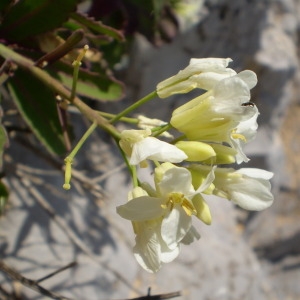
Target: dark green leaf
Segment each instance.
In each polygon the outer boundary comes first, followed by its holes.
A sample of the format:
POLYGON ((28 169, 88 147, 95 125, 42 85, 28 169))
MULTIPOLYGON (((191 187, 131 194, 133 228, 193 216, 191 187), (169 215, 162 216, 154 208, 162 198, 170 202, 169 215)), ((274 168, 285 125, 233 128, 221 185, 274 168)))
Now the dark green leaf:
MULTIPOLYGON (((84 69, 80 69, 78 78, 76 91, 79 95, 87 97, 95 100, 104 101, 111 101, 118 100, 123 97, 124 93, 124 85, 111 76, 106 75, 105 73, 91 72, 84 69)), ((48 67, 52 76, 56 76, 64 85, 71 89, 72 85, 73 77, 73 67, 65 63, 58 62, 53 65, 48 67)))
POLYGON ((68 19, 70 12, 75 11, 78 0, 66 0, 62 1, 56 0, 19 0, 9 11, 5 16, 0 27, 0 36, 10 41, 19 41, 33 36, 56 28, 68 19))
POLYGON ((24 119, 38 138, 48 149, 51 152, 61 155, 66 152, 63 140, 63 135, 61 125, 59 121, 55 96, 51 90, 45 85, 29 73, 19 68, 16 72, 14 77, 9 80, 8 84, 11 95, 24 119))
POLYGON ((123 34, 118 30, 109 26, 105 25, 100 21, 97 21, 93 19, 95 18, 91 18, 82 14, 76 13, 71 13, 70 17, 74 20, 87 27, 93 31, 102 34, 104 34, 120 41, 124 41, 125 39, 123 34))
POLYGON ((8 199, 8 195, 9 195, 7 188, 2 182, 0 179, 0 215, 2 215, 6 204, 8 199))

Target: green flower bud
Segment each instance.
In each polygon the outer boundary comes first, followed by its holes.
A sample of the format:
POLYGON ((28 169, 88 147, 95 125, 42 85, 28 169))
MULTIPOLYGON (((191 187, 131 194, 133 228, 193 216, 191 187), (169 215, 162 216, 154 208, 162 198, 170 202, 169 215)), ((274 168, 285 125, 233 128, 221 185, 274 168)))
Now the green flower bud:
POLYGON ((210 160, 216 156, 216 152, 214 151, 213 147, 206 143, 195 141, 180 141, 175 144, 176 147, 185 152, 185 154, 189 157, 185 160, 188 161, 199 161, 210 160))

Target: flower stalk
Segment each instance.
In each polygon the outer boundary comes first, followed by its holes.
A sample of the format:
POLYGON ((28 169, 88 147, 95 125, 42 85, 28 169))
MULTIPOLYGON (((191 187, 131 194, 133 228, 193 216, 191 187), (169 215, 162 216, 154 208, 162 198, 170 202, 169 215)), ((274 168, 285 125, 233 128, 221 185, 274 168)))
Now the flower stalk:
POLYGON ((139 107, 143 105, 149 101, 157 97, 157 95, 156 91, 153 91, 141 99, 137 101, 133 104, 118 114, 113 118, 110 121, 111 125, 112 124, 116 122, 131 112, 135 110, 139 107))

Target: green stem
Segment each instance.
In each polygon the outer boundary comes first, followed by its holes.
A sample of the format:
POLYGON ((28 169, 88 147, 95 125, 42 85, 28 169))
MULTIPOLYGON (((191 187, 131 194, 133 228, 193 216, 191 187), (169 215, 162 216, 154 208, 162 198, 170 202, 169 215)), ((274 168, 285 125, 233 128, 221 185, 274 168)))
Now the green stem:
POLYGON ((131 166, 132 174, 133 185, 134 187, 138 187, 139 185, 137 174, 137 171, 136 166, 131 166))
POLYGON ((156 91, 154 91, 152 92, 136 102, 132 105, 127 108, 118 114, 111 120, 110 121, 111 124, 115 123, 117 121, 126 115, 139 107, 152 99, 156 97, 157 97, 157 95, 156 91))
POLYGON ((96 128, 98 126, 97 122, 93 122, 92 124, 81 138, 77 144, 71 152, 65 159, 65 182, 63 186, 64 189, 69 190, 71 186, 70 185, 71 176, 72 168, 71 166, 73 162, 73 160, 75 156, 79 150, 83 145, 87 139, 92 133, 96 128))
POLYGON ((153 135, 155 137, 157 137, 158 136, 164 132, 172 128, 172 125, 168 123, 168 124, 161 126, 156 129, 156 127, 153 131, 152 129, 153 135))
POLYGON ((74 99, 76 91, 77 84, 79 71, 79 66, 80 68, 81 63, 77 61, 74 61, 73 66, 74 66, 73 75, 73 79, 71 93, 70 100, 72 101, 74 99))
MULTIPOLYGON (((119 119, 121 121, 132 124, 138 124, 139 120, 135 118, 125 117, 123 117, 119 119)), ((109 119, 113 119, 116 115, 117 114, 113 114, 105 112, 99 111, 99 114, 104 117, 109 119)))
POLYGON ((126 164, 128 170, 133 180, 133 178, 134 178, 132 166, 129 163, 128 159, 126 155, 122 149, 119 143, 119 140, 117 139, 115 139, 116 144, 126 164))
POLYGON ((81 62, 84 56, 89 48, 88 45, 85 45, 83 49, 80 54, 79 54, 77 58, 73 63, 72 65, 74 66, 73 75, 72 87, 71 92, 70 100, 72 101, 74 99, 76 91, 77 83, 78 79, 79 69, 81 65, 81 62))
POLYGON ((81 138, 77 144, 68 156, 69 158, 73 159, 79 150, 83 145, 87 139, 92 133, 96 128, 98 123, 94 122, 92 124, 81 138))

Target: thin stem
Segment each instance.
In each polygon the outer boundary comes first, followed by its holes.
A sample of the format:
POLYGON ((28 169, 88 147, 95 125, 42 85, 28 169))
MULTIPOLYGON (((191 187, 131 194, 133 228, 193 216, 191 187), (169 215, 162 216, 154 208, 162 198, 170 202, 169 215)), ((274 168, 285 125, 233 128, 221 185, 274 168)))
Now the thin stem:
MULTIPOLYGON (((139 120, 135 118, 125 117, 123 117, 119 119, 121 121, 132 124, 138 124, 139 120)), ((116 115, 117 114, 113 114, 105 112, 99 111, 99 114, 104 117, 109 119, 113 119, 116 115)))
POLYGON ((68 156, 69 158, 73 159, 74 157, 85 142, 87 139, 92 133, 96 128, 98 123, 94 122, 92 124, 81 138, 77 144, 73 149, 71 152, 68 156))
POLYGON ((89 136, 90 136, 97 126, 97 124, 98 123, 94 122, 92 124, 81 138, 77 144, 73 149, 70 154, 66 157, 64 161, 65 163, 65 181, 63 185, 63 187, 65 190, 69 190, 71 187, 70 183, 72 170, 72 166, 73 160, 75 156, 79 150, 83 145, 89 136))
POLYGON ((154 129, 152 129, 153 135, 155 137, 159 136, 160 135, 164 132, 172 128, 172 125, 168 123, 168 124, 158 127, 154 129))
POLYGON ((119 140, 115 139, 117 146, 126 164, 128 170, 132 178, 133 186, 135 187, 140 185, 140 183, 138 179, 137 174, 136 166, 130 165, 130 164, 126 155, 122 149, 119 144, 119 140))
POLYGON ((85 54, 89 48, 88 44, 87 46, 86 44, 83 49, 80 53, 77 58, 73 63, 72 65, 74 66, 73 74, 73 78, 71 94, 70 99, 72 101, 74 99, 76 91, 77 83, 78 79, 79 69, 81 65, 81 62, 85 54))
POLYGON ((136 187, 140 184, 138 184, 138 179, 136 166, 133 166, 131 167, 132 173, 133 186, 136 187))
POLYGON ((157 97, 157 95, 156 91, 154 91, 152 92, 136 102, 132 105, 127 108, 118 114, 111 120, 110 121, 111 124, 115 123, 117 121, 129 113, 133 111, 139 107, 140 106, 146 103, 152 99, 156 97, 157 97))
POLYGON ((116 144, 123 158, 125 163, 126 163, 126 165, 131 176, 133 179, 133 172, 132 167, 129 163, 128 159, 126 155, 122 149, 119 143, 119 139, 115 139, 116 144))

